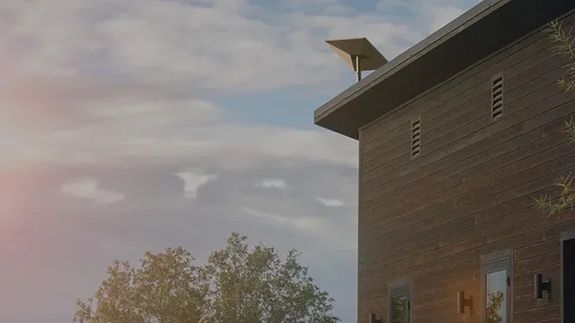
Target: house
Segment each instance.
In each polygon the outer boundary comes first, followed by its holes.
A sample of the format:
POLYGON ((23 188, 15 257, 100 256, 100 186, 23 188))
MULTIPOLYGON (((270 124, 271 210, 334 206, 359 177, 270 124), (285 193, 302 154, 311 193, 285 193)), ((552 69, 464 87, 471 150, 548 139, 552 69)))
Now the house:
POLYGON ((556 83, 564 75, 566 59, 553 51, 547 28, 549 22, 559 18, 568 28, 575 25, 575 0, 486 0, 315 110, 316 124, 359 141, 358 316, 358 322, 408 323, 491 322, 506 323, 552 322, 575 323, 575 215, 572 211, 548 218, 534 207, 533 198, 558 191, 553 185, 559 177, 575 170, 575 147, 562 132, 565 122, 575 115, 575 94, 563 92, 556 83))

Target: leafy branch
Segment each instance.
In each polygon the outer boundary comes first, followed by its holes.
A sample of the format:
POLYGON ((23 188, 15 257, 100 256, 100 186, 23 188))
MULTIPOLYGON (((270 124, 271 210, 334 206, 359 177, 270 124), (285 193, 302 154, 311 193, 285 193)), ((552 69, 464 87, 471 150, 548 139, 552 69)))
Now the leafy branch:
POLYGON ((563 131, 570 139, 574 144, 575 142, 575 119, 573 118, 569 119, 571 120, 565 122, 564 130, 563 131))
POLYGON ((575 190, 573 186, 575 178, 570 174, 561 178, 560 177, 558 183, 554 185, 560 189, 559 197, 556 199, 554 199, 548 194, 538 198, 535 198, 535 203, 538 208, 543 212, 549 216, 553 216, 556 215, 562 211, 569 209, 571 210, 575 209, 575 190))
POLYGON ((549 24, 548 30, 550 39, 554 45, 553 50, 558 54, 566 58, 569 62, 565 67, 566 71, 562 78, 558 81, 558 85, 565 91, 570 91, 575 90, 575 36, 572 28, 566 29, 562 22, 555 20, 549 24))
MULTIPOLYGON (((562 22, 555 20, 549 24, 548 30, 549 36, 553 45, 553 50, 558 54, 569 61, 565 66, 566 71, 562 78, 558 82, 559 87, 567 92, 575 91, 575 36, 572 28, 566 29, 562 22)), ((575 210, 575 177, 570 174, 559 179, 555 185, 559 190, 558 197, 553 198, 548 194, 534 199, 536 207, 549 217, 556 215, 565 210, 575 210)), ((571 118, 570 120, 565 122, 563 131, 574 144, 575 142, 575 119, 571 118)))

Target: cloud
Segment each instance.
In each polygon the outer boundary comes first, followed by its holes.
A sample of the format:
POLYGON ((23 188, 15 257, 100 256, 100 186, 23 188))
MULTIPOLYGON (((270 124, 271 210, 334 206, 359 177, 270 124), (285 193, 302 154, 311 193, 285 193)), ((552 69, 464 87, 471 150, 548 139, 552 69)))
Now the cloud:
POLYGON ((338 75, 338 63, 323 42, 324 38, 369 34, 391 55, 395 55, 405 44, 405 40, 412 41, 418 36, 405 25, 396 26, 381 15, 360 13, 335 1, 318 4, 321 8, 338 6, 339 14, 322 14, 315 12, 275 12, 264 9, 246 1, 213 1, 207 2, 140 0, 110 0, 94 2, 87 0, 61 0, 35 4, 9 0, 0 5, 0 13, 10 17, 11 27, 5 29, 3 39, 10 45, 27 39, 26 46, 14 46, 5 59, 15 61, 11 75, 18 76, 79 80, 88 75, 95 81, 113 78, 137 83, 141 86, 153 85, 164 91, 184 91, 197 93, 202 90, 224 90, 232 92, 243 92, 305 84, 320 85, 338 75))
POLYGON ((316 202, 317 201, 327 207, 340 207, 345 206, 345 203, 342 201, 338 199, 332 198, 316 198, 316 202))
POLYGON ((112 204, 121 201, 125 198, 122 194, 99 187, 98 182, 95 178, 90 177, 74 178, 61 186, 61 191, 64 193, 76 198, 92 200, 97 203, 106 204, 112 204))
POLYGON ((459 7, 453 6, 444 6, 440 7, 438 6, 436 7, 431 7, 426 13, 429 19, 430 23, 430 30, 435 31, 439 29, 447 24, 465 12, 465 10, 459 7))
POLYGON ((379 8, 385 13, 387 12, 398 17, 408 20, 410 27, 421 31, 423 37, 436 31, 478 3, 478 0, 379 0, 379 8))
POLYGON ((362 13, 336 0, 313 1, 313 10, 301 10, 303 2, 281 1, 277 12, 244 0, 210 1, 109 0, 95 2, 87 0, 60 0, 36 3, 8 0, 0 3, 0 16, 7 19, 0 40, 0 61, 8 62, 3 73, 6 77, 0 86, 0 146, 6 153, 0 160, 0 164, 12 164, 24 161, 72 164, 129 164, 140 161, 172 163, 176 161, 225 163, 230 168, 267 158, 294 157, 355 165, 355 143, 325 131, 269 127, 244 127, 231 124, 222 113, 222 109, 211 101, 214 96, 227 96, 304 85, 313 93, 333 84, 346 69, 324 44, 326 38, 368 35, 390 58, 419 38, 419 32, 376 13, 362 13))
MULTIPOLYGON (((230 94, 305 84, 322 87, 345 69, 323 44, 323 38, 340 33, 334 27, 341 24, 376 30, 387 23, 372 16, 370 24, 353 24, 364 19, 352 11, 337 17, 295 12, 283 16, 273 12, 256 17, 251 14, 257 7, 245 1, 205 2, 142 0, 107 0, 102 2, 59 0, 34 4, 18 1, 5 1, 0 4, 0 15, 9 17, 10 21, 0 38, 4 50, 0 52, 0 60, 8 62, 0 92, 1 133, 0 146, 7 152, 0 160, 0 164, 34 161, 73 164, 132 163, 136 160, 217 160, 228 151, 239 152, 237 164, 245 164, 263 156, 299 157, 312 159, 354 163, 352 155, 341 152, 353 151, 353 144, 333 145, 347 140, 326 132, 267 127, 241 127, 229 123, 208 97, 210 93, 230 94)), ((395 35, 401 38, 405 30, 396 30, 395 35)))
POLYGON ((287 184, 285 180, 284 179, 274 178, 268 178, 260 181, 256 186, 261 188, 268 189, 276 189, 283 190, 287 188, 287 184))
POLYGON ((242 212, 246 214, 262 220, 272 225, 279 226, 285 226, 292 227, 296 229, 308 231, 313 231, 317 229, 321 226, 321 219, 312 217, 289 217, 267 212, 263 212, 252 208, 243 208, 242 212))
POLYGON ((185 196, 191 198, 195 199, 197 196, 198 189, 210 181, 217 179, 217 175, 211 174, 198 174, 191 172, 181 172, 176 174, 183 180, 184 180, 185 184, 184 188, 185 196))
POLYGON ((126 120, 119 118, 99 118, 97 122, 76 129, 33 135, 29 133, 19 136, 19 131, 13 132, 0 129, 0 133, 6 132, 4 137, 0 138, 0 146, 12 151, 0 160, 0 164, 27 161, 45 162, 71 165, 129 165, 134 163, 155 164, 159 163, 168 164, 178 163, 187 166, 196 164, 217 166, 225 169, 240 168, 278 158, 289 159, 293 158, 354 166, 357 166, 357 143, 350 139, 338 136, 319 130, 308 130, 266 126, 254 127, 222 124, 187 126, 187 120, 180 118, 177 114, 173 116, 167 115, 165 119, 157 119, 140 116, 141 123, 133 122, 129 116, 126 120), (27 141, 34 138, 34 146, 29 145, 27 141))

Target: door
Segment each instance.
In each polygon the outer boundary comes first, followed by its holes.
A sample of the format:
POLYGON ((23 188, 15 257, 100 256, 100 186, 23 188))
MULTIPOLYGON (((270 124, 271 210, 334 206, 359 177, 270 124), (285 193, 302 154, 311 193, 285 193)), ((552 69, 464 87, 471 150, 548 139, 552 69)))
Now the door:
POLYGON ((485 319, 485 323, 508 323, 508 316, 509 318, 508 307, 509 302, 508 287, 509 281, 507 268, 499 268, 497 269, 486 273, 485 280, 486 285, 485 302, 486 306, 485 319))
POLYGON ((508 249, 495 252, 494 253, 482 256, 483 287, 482 285, 483 296, 482 323, 512 323, 512 290, 511 281, 513 266, 513 249, 508 249))

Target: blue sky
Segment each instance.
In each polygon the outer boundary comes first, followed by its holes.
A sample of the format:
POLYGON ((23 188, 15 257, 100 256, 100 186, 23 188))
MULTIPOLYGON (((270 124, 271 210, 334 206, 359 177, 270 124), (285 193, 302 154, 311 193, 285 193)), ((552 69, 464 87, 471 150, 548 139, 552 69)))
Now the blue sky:
POLYGON ((326 39, 366 36, 390 59, 474 5, 476 0, 392 0, 368 1, 316 0, 65 0, 43 1, 4 0, 0 2, 0 63, 3 69, 0 82, 0 242, 0 322, 23 323, 51 323, 72 321, 75 299, 90 297, 105 275, 106 267, 115 259, 137 260, 145 251, 183 245, 201 262, 205 261, 210 250, 221 248, 232 230, 248 235, 251 243, 263 242, 284 252, 295 247, 317 283, 336 299, 336 313, 345 322, 355 322, 357 213, 357 142, 312 125, 314 109, 353 83, 355 77, 322 41, 326 39))

